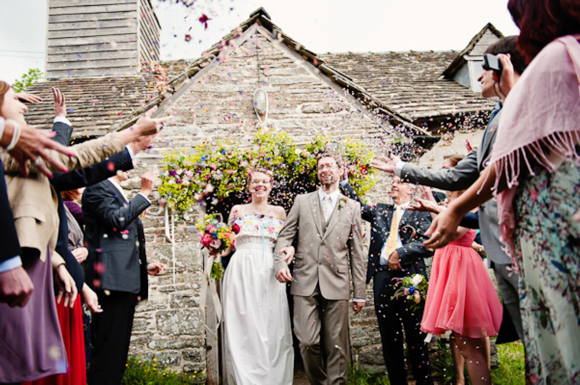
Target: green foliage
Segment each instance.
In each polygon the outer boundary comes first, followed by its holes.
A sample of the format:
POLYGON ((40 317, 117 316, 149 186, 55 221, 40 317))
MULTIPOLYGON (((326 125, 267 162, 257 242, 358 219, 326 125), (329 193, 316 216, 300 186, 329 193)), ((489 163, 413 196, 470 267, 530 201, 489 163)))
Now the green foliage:
MULTIPOLYGON (((282 205, 288 212, 297 194, 313 191, 317 188, 317 154, 327 151, 327 147, 331 145, 327 136, 317 136, 303 149, 298 148, 291 136, 284 132, 278 134, 258 132, 255 136, 252 148, 241 149, 231 142, 205 143, 196 146, 191 154, 183 150, 174 150, 165 154, 162 183, 158 190, 167 202, 169 208, 175 211, 178 217, 186 219, 194 204, 199 202, 208 206, 207 212, 219 211, 226 214, 233 205, 246 202, 249 197, 246 186, 249 172, 252 168, 262 167, 273 171, 275 185, 270 201, 274 205, 282 205)), ((347 138, 340 145, 340 154, 349 164, 348 178, 355 191, 362 197, 375 185, 374 170, 369 167, 373 154, 364 144, 347 138)))
POLYGON ((370 373, 362 371, 359 367, 358 363, 353 364, 349 364, 347 375, 348 375, 348 385, 389 385, 390 382, 387 376, 384 372, 374 373, 370 373))
POLYGON ((15 80, 12 85, 16 93, 23 91, 28 87, 38 82, 42 78, 43 72, 38 69, 34 68, 29 70, 27 74, 23 74, 21 80, 15 80))
POLYGON ((525 385, 525 365, 523 344, 518 341, 510 343, 497 345, 500 364, 497 370, 492 370, 492 383, 502 385, 525 385))
POLYGON ((146 362, 142 362, 140 358, 136 357, 129 357, 123 379, 121 385, 165 385, 200 384, 205 383, 205 375, 203 371, 191 373, 190 374, 174 372, 166 368, 160 368, 155 361, 151 364, 146 362))

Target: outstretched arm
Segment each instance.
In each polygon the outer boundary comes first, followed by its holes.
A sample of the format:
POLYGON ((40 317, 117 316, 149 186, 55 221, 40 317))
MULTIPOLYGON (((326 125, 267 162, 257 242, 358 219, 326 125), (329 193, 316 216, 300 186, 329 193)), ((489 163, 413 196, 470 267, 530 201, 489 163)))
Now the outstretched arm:
MULTIPOLYGON (((437 248, 445 246, 454 238, 461 219, 471 210, 481 205, 489 200, 493 197, 492 189, 496 180, 496 171, 495 164, 486 168, 481 174, 478 180, 465 192, 451 203, 448 208, 439 214, 433 221, 426 234, 429 238, 425 243, 426 247, 437 248)), ((498 193, 504 190, 507 186, 505 182, 505 178, 501 178, 498 187, 498 193)))

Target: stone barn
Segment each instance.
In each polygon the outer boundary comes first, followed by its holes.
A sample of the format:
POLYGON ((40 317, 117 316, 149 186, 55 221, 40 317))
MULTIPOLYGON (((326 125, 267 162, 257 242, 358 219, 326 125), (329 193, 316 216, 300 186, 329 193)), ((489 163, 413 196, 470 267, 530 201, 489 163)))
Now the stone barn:
MULTIPOLYGON (((300 146, 317 134, 329 134, 334 142, 349 137, 364 141, 379 155, 396 137, 415 142, 411 156, 426 165, 431 165, 441 151, 450 152, 454 132, 463 131, 476 139, 493 104, 481 99, 476 90, 477 60, 481 60, 481 47, 489 44, 502 35, 491 25, 486 25, 462 52, 406 52, 315 54, 295 41, 274 24, 265 10, 260 8, 197 60, 155 64, 159 56, 159 25, 149 0, 93 0, 89 3, 49 0, 48 48, 46 81, 33 86, 27 91, 40 95, 46 102, 29 108, 27 121, 46 128, 52 120, 51 86, 58 87, 67 96, 68 116, 74 126, 73 138, 96 136, 131 126, 142 113, 154 105, 160 106, 157 115, 173 114, 174 122, 161 133, 150 150, 137 156, 135 169, 124 187, 136 194, 140 187, 139 176, 146 171, 158 170, 165 151, 173 149, 192 150, 198 143, 231 140, 239 147, 249 146, 258 129, 289 133, 300 146), (259 117, 254 110, 253 95, 258 88, 268 95, 268 115, 259 117)), ((167 237, 164 207, 158 194, 144 220, 149 261, 165 262, 169 268, 165 275, 150 278, 150 299, 137 309, 130 353, 161 366, 194 374, 203 381, 217 385, 220 376, 219 342, 206 328, 200 308, 203 261, 191 221, 176 221, 174 243, 167 237)), ((360 314, 350 318, 351 358, 370 370, 384 370, 370 286, 366 306, 360 314)), ((389 180, 379 175, 379 181, 367 197, 373 202, 390 200, 386 193, 389 180)))

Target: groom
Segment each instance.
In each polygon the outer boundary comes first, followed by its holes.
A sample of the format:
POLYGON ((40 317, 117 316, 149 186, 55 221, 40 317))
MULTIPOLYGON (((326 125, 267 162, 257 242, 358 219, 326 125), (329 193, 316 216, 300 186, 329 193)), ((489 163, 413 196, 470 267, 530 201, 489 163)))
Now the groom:
POLYGON ((348 360, 348 305, 350 297, 349 260, 354 289, 353 310, 356 315, 364 305, 366 295, 365 284, 361 207, 359 203, 344 196, 338 191, 341 159, 327 153, 318 156, 318 176, 321 188, 313 193, 298 195, 278 238, 275 251, 275 271, 280 282, 292 282, 291 293, 294 297, 294 331, 300 343, 300 349, 307 375, 311 384, 346 384, 348 360), (296 237, 297 243, 293 278, 288 270, 287 263, 293 256, 291 245, 296 237), (321 329, 324 336, 324 349, 320 349, 321 329))

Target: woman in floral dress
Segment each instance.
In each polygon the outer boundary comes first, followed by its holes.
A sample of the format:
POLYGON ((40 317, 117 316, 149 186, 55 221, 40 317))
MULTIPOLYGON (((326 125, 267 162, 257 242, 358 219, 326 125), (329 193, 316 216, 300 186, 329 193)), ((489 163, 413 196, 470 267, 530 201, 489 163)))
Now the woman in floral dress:
POLYGON ((289 310, 286 294, 286 286, 275 279, 273 253, 276 240, 286 217, 283 207, 268 205, 268 197, 272 188, 270 171, 259 169, 251 172, 249 178, 249 188, 253 198, 250 204, 234 206, 230 214, 229 223, 233 226, 239 226, 239 232, 236 237, 235 251, 228 265, 223 280, 223 295, 226 354, 226 364, 229 383, 241 385, 270 384, 274 385, 292 384, 294 356, 289 310))
POLYGON ((500 56, 503 69, 499 86, 503 93, 509 92, 498 129, 496 142, 490 160, 491 165, 471 188, 434 221, 430 230, 432 237, 425 244, 436 247, 443 245, 450 237, 465 212, 491 198, 494 189, 498 194, 499 220, 503 238, 509 244, 515 264, 520 269, 520 305, 524 330, 524 342, 530 369, 530 382, 549 384, 580 384, 580 223, 577 219, 580 206, 580 2, 572 0, 510 0, 508 7, 521 32, 518 41, 519 47, 529 63, 525 73, 511 90, 513 69, 508 57, 500 56))

